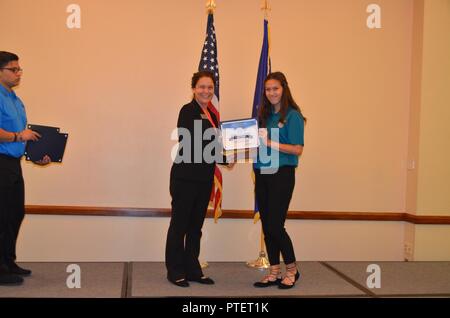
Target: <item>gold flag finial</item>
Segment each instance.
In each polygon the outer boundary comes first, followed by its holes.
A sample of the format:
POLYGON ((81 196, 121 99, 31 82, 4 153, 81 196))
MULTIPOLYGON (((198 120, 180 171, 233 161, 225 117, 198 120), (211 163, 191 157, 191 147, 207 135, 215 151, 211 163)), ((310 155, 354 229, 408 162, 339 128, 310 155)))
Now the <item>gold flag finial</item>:
POLYGON ((214 9, 215 11, 216 5, 215 0, 208 0, 206 4, 207 12, 209 14, 214 14, 214 9))
POLYGON ((268 0, 263 0, 263 5, 262 3, 261 9, 262 11, 263 9, 265 18, 268 18, 269 10, 270 12, 271 8, 268 2, 268 0))

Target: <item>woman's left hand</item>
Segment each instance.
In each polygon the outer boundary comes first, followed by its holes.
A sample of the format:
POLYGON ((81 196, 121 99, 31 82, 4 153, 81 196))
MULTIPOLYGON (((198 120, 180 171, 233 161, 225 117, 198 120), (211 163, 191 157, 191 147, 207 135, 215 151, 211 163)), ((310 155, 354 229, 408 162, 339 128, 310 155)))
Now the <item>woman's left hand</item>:
POLYGON ((268 138, 268 132, 266 128, 260 128, 258 132, 259 133, 259 137, 262 141, 265 146, 267 146, 270 142, 270 140, 268 138))

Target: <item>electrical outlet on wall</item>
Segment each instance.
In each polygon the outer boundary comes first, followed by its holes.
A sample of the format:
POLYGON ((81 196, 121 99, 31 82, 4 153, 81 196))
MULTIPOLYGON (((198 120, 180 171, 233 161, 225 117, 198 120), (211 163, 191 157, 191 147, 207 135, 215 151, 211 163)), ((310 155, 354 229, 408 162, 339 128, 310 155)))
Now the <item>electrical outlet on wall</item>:
POLYGON ((412 160, 408 160, 407 164, 407 168, 410 172, 411 171, 415 170, 416 166, 416 162, 413 158, 412 160))
POLYGON ((407 242, 407 243, 404 244, 404 256, 406 261, 412 261, 413 259, 413 246, 412 244, 407 242))

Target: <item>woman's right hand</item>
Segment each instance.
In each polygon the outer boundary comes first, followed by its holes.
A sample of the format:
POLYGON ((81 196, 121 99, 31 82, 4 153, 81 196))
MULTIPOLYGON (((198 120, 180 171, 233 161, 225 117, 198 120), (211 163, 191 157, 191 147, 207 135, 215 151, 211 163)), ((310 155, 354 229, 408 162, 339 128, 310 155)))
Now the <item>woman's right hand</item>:
POLYGON ((229 170, 233 169, 236 164, 236 162, 230 162, 232 163, 228 163, 227 167, 229 170))

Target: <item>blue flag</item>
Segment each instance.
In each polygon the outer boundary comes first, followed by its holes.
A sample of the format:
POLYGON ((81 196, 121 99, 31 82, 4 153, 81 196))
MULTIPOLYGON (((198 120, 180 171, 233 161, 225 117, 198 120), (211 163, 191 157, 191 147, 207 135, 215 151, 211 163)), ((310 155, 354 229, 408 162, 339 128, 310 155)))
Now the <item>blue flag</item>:
POLYGON ((268 25, 268 21, 264 19, 264 31, 263 44, 261 52, 258 70, 253 103, 252 113, 252 117, 256 118, 258 113, 258 109, 264 92, 264 81, 269 72, 271 67, 270 63, 269 50, 268 25))
MULTIPOLYGON (((261 51, 258 70, 253 103, 252 114, 252 118, 257 118, 258 114, 258 110, 264 93, 264 81, 267 76, 271 70, 271 65, 269 53, 269 33, 268 22, 265 18, 264 23, 264 32, 263 43, 261 51)), ((254 213, 255 211, 254 221, 256 222, 259 218, 259 209, 255 197, 254 213)))

